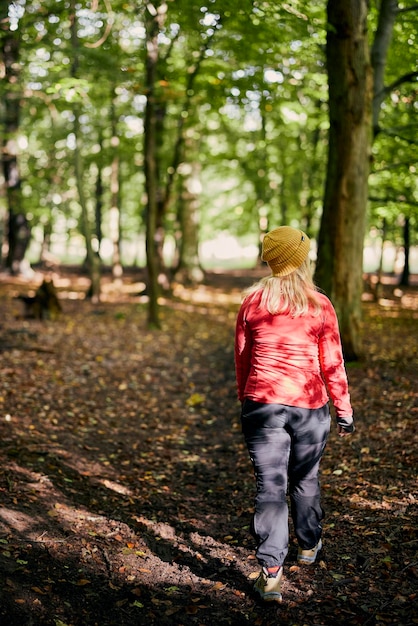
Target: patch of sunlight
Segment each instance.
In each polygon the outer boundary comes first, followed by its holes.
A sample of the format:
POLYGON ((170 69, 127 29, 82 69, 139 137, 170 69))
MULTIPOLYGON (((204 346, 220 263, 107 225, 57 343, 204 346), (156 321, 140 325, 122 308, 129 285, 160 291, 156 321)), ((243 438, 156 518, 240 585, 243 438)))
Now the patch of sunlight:
POLYGON ((402 294, 401 297, 401 304, 403 308, 407 308, 413 310, 418 310, 418 295, 416 294, 402 294))
POLYGON ((21 533, 25 532, 32 529, 35 525, 39 525, 42 519, 37 518, 32 515, 28 515, 22 512, 11 509, 4 507, 0 507, 0 519, 6 523, 9 527, 21 533))
POLYGON ((197 530, 191 532, 189 537, 190 541, 178 535, 175 528, 172 525, 162 521, 156 522, 143 516, 133 517, 139 524, 153 533, 157 540, 160 539, 173 542, 182 553, 188 553, 200 561, 208 563, 208 557, 219 558, 219 552, 221 552, 224 560, 228 562, 236 561, 236 549, 234 537, 231 535, 225 536, 223 542, 217 541, 207 533, 207 528, 203 520, 200 529, 198 520, 194 519, 193 524, 197 530), (202 534, 198 531, 201 530, 202 534))
POLYGON ((236 237, 234 237, 225 232, 218 235, 215 239, 204 242, 200 245, 200 254, 203 262, 208 261, 212 262, 216 261, 220 264, 225 261, 235 259, 241 261, 244 259, 250 259, 256 261, 258 254, 258 247, 256 243, 249 245, 242 246, 236 237))
POLYGON ((86 521, 91 522, 98 522, 100 521, 107 522, 106 517, 97 515, 90 514, 87 510, 78 508, 57 502, 53 506, 53 508, 48 511, 48 517, 57 518, 61 521, 72 522, 86 521))
POLYGON ((350 507, 356 509, 366 509, 376 511, 376 510, 387 511, 393 511, 396 515, 396 512, 401 514, 405 513, 410 502, 406 501, 402 502, 395 498, 383 497, 381 501, 374 501, 357 494, 353 494, 349 499, 350 507))
POLYGON ((216 304, 220 305, 235 304, 239 304, 241 300, 241 293, 238 289, 234 292, 224 293, 208 288, 203 285, 197 286, 199 287, 188 288, 180 284, 176 284, 173 289, 173 295, 182 300, 186 300, 192 303, 199 304, 216 304))
POLYGON ((201 459, 199 455, 191 455, 187 456, 184 456, 182 460, 185 463, 194 464, 201 463, 201 459))
POLYGON ((107 479, 97 481, 107 488, 116 492, 117 493, 124 495, 130 496, 132 494, 131 490, 118 483, 111 481, 107 479))
POLYGON ((385 298, 381 298, 378 303, 383 307, 392 307, 396 305, 396 303, 392 300, 385 298))

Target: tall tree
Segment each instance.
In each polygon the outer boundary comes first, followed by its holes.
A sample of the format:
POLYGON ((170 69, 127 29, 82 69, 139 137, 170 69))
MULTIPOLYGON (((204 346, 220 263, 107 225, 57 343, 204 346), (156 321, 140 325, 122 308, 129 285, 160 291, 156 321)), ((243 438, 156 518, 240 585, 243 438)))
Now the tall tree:
POLYGON ((146 214, 146 245, 147 273, 148 277, 147 288, 149 300, 148 313, 148 327, 160 328, 160 323, 158 311, 158 297, 159 293, 158 274, 158 257, 156 253, 158 243, 156 239, 157 233, 158 199, 157 143, 157 130, 156 84, 159 53, 159 47, 158 36, 165 18, 167 6, 163 1, 157 0, 156 2, 147 4, 145 11, 146 50, 145 77, 146 103, 144 123, 144 154, 145 188, 147 197, 146 214))
POLYGON ((19 6, 12 6, 7 0, 1 0, 0 7, 0 45, 2 84, 1 92, 2 96, 2 135, 1 158, 5 183, 8 214, 7 226, 7 235, 8 251, 6 261, 6 267, 12 273, 19 273, 22 269, 22 263, 30 237, 29 224, 22 206, 22 194, 20 170, 18 160, 18 145, 17 141, 20 121, 21 101, 22 97, 20 79, 20 32, 18 28, 19 6), (12 14, 14 23, 10 24, 12 14))
POLYGON ((387 63, 388 52, 391 45, 396 18, 401 12, 405 13, 418 10, 418 5, 407 7, 400 10, 398 0, 381 0, 378 16, 378 22, 374 37, 371 53, 374 80, 373 93, 373 131, 375 136, 380 132, 379 119, 382 103, 392 91, 402 84, 415 81, 418 75, 418 70, 410 68, 408 71, 396 76, 395 80, 389 85, 385 85, 385 75, 387 63))
POLYGON ((178 173, 179 179, 180 191, 177 203, 178 208, 177 212, 180 234, 180 241, 178 245, 178 260, 174 276, 175 280, 183 284, 194 284, 202 282, 204 274, 200 264, 198 252, 199 246, 198 234, 199 212, 199 200, 201 188, 200 179, 200 167, 197 157, 189 163, 179 168, 178 173))
MULTIPOLYGON (((74 120, 73 125, 75 141, 74 154, 74 164, 75 176, 79 200, 81 208, 84 234, 85 238, 87 255, 87 263, 91 281, 89 293, 93 301, 99 301, 101 293, 100 259, 93 247, 92 242, 92 231, 83 181, 83 167, 81 151, 80 108, 80 93, 75 98, 73 112, 74 110, 74 120)), ((71 76, 74 80, 74 90, 77 90, 77 86, 79 59, 80 54, 79 47, 79 41, 77 31, 77 23, 76 4, 75 0, 71 0, 70 25, 73 59, 71 70, 71 76)))
MULTIPOLYGON (((185 283, 197 283, 203 280, 204 274, 200 265, 198 250, 198 224, 197 213, 198 201, 197 194, 191 190, 199 186, 198 179, 199 166, 197 152, 193 147, 196 142, 193 138, 193 134, 198 135, 198 131, 193 132, 193 126, 189 131, 189 137, 186 137, 186 120, 192 118, 192 103, 195 98, 194 85, 206 53, 215 34, 216 30, 214 22, 212 31, 203 42, 198 51, 193 50, 187 73, 183 101, 177 119, 177 125, 171 164, 168 170, 165 187, 161 203, 163 214, 166 214, 173 200, 173 189, 175 180, 178 175, 181 180, 179 188, 181 189, 178 200, 178 223, 180 227, 180 232, 176 239, 181 241, 178 250, 178 265, 175 269, 177 281, 180 275, 185 283), (183 176, 187 171, 190 175, 183 176)), ((197 125, 196 118, 189 126, 193 124, 197 125)))
POLYGON ((379 116, 382 103, 385 97, 385 75, 386 63, 388 52, 392 38, 394 25, 398 9, 398 0, 381 0, 378 22, 371 51, 371 59, 373 70, 373 132, 376 136, 379 131, 379 116))
POLYGON ((120 143, 117 130, 117 123, 115 111, 115 100, 114 89, 112 89, 111 116, 111 126, 112 132, 111 143, 111 147, 113 154, 111 166, 110 187, 111 196, 109 220, 109 224, 110 238, 112 242, 112 276, 115 281, 120 281, 123 273, 123 269, 121 261, 120 244, 120 222, 121 218, 120 211, 120 164, 119 145, 120 143))
MULTIPOLYGON (((374 142, 379 144, 374 153, 381 158, 374 160, 373 173, 377 173, 371 180, 382 199, 386 196, 383 203, 384 223, 388 214, 393 216, 395 224, 399 222, 399 206, 404 206, 403 244, 405 255, 405 262, 400 281, 400 285, 409 285, 410 226, 413 209, 415 204, 416 183, 415 168, 412 160, 404 159, 405 145, 416 146, 416 125, 411 124, 409 117, 397 121, 392 128, 388 127, 388 115, 381 121, 382 106, 385 102, 385 109, 394 114, 395 104, 401 102, 405 106, 413 107, 416 100, 416 88, 414 89, 418 72, 415 68, 416 59, 414 55, 412 65, 406 54, 407 50, 403 47, 404 64, 399 64, 399 57, 392 53, 396 63, 388 63, 392 46, 396 23, 399 17, 404 19, 418 13, 418 4, 413 4, 400 9, 398 0, 381 0, 378 15, 378 19, 371 52, 374 81, 373 94, 373 130, 374 142), (399 163, 404 171, 396 176, 396 190, 395 183, 382 185, 382 172, 394 169, 394 161, 399 163), (392 158, 388 165, 387 154, 382 158, 379 153, 386 137, 381 141, 382 136, 391 135, 392 158), (388 108, 387 103, 390 96, 394 99, 388 108)), ((416 28, 416 17, 415 24, 408 25, 408 20, 404 25, 401 20, 397 27, 406 33, 410 28, 412 37, 416 28)), ((382 207, 377 210, 382 213, 382 207)))
POLYGON ((318 240, 318 259, 316 271, 316 281, 327 292, 334 304, 339 318, 346 360, 356 360, 361 356, 362 350, 360 331, 363 264, 363 243, 365 231, 371 137, 372 78, 368 43, 367 22, 368 4, 366 0, 328 0, 327 10, 328 24, 326 52, 329 88, 329 149, 323 211, 318 240))

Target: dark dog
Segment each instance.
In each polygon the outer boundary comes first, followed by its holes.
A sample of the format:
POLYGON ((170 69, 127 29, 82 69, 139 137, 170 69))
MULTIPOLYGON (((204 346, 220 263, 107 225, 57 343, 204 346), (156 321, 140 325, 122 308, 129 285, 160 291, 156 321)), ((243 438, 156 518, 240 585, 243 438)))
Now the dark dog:
POLYGON ((43 320, 47 319, 54 320, 58 317, 62 310, 54 285, 52 281, 45 280, 36 291, 34 296, 19 295, 18 297, 24 304, 24 312, 23 317, 26 319, 34 319, 43 320))

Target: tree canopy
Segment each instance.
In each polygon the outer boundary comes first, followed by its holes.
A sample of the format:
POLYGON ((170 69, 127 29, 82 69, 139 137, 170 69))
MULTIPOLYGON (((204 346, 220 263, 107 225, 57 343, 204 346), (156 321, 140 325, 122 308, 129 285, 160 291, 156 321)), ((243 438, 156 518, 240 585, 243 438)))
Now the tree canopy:
MULTIPOLYGON (((97 256, 104 264, 145 265, 147 229, 151 211, 155 212, 151 240, 157 283, 167 264, 175 271, 181 267, 183 280, 198 277, 200 244, 226 232, 255 247, 265 229, 285 223, 300 225, 316 239, 322 217, 329 137, 328 82, 326 53, 327 23, 326 3, 301 0, 291 2, 213 0, 205 3, 194 0, 140 2, 97 0, 90 3, 42 0, 1 1, 2 81, 1 129, 4 183, 0 206, 3 260, 8 250, 9 209, 16 216, 24 216, 31 233, 30 258, 35 262, 52 255, 67 262, 94 264, 97 256), (154 148, 153 187, 146 180, 150 129, 154 148), (150 73, 151 34, 154 39, 154 68, 150 73), (10 157, 15 163, 15 188, 10 177, 10 157), (16 190, 11 210, 10 190, 16 190)), ((368 37, 375 69, 372 147, 366 232, 382 233, 384 219, 385 233, 397 244, 402 242, 405 219, 411 229, 413 246, 417 213, 416 140, 416 56, 417 8, 413 2, 372 1, 367 14, 368 37), (392 28, 390 37, 373 47, 384 28, 392 28)))

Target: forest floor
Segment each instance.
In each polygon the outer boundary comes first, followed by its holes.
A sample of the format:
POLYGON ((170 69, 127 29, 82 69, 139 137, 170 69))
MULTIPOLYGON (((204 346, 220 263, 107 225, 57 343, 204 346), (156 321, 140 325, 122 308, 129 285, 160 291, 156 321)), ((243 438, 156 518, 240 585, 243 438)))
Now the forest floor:
POLYGON ((258 569, 249 530, 254 494, 254 478, 240 430, 233 366, 233 335, 241 288, 251 283, 254 275, 233 273, 209 275, 206 284, 192 291, 178 286, 173 296, 161 304, 162 330, 147 330, 143 285, 131 275, 118 290, 107 282, 104 301, 96 305, 80 297, 87 289, 84 278, 62 274, 55 277, 63 312, 55 322, 22 319, 22 302, 15 296, 29 293, 29 283, 0 275, 0 624, 6 626, 161 626, 285 625, 304 626, 353 625, 373 626, 381 624, 408 626, 418 624, 417 342, 418 290, 386 287, 379 302, 365 301, 363 330, 366 359, 347 366, 357 426, 354 436, 340 440, 333 427, 320 470, 325 515, 323 549, 315 566, 297 567, 293 533, 285 569, 282 604, 263 605, 253 597, 252 586, 258 569))

